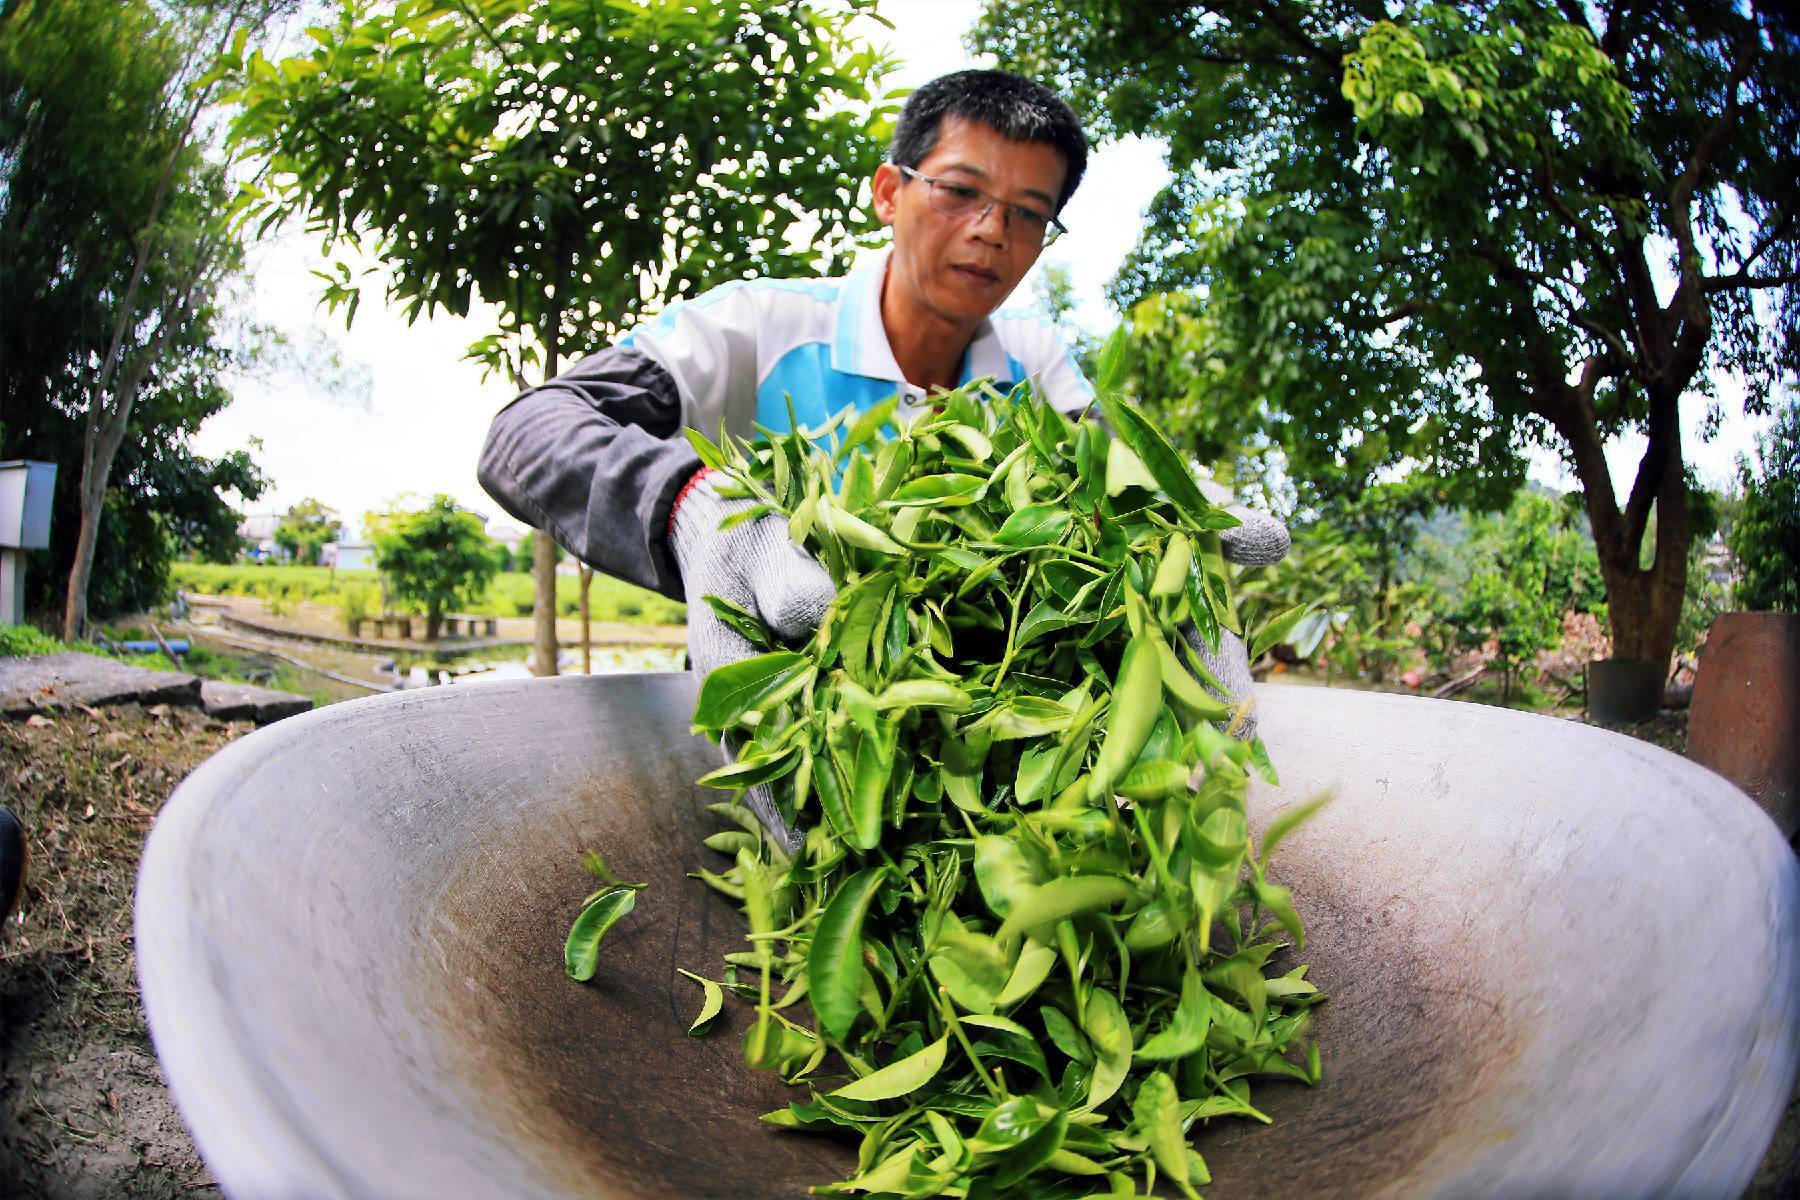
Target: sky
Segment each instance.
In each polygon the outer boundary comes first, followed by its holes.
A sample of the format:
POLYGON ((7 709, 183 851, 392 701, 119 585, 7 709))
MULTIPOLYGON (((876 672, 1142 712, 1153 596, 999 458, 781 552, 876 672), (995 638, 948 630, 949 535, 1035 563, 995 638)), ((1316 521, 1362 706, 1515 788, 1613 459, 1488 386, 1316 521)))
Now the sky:
MULTIPOLYGON (((277 327, 302 346, 328 341, 367 386, 347 390, 322 387, 315 372, 288 372, 234 382, 235 401, 201 427, 194 448, 208 457, 248 446, 273 485, 244 511, 276 513, 309 496, 334 509, 355 532, 363 514, 407 498, 443 493, 493 521, 492 532, 512 523, 477 484, 474 467, 491 417, 514 395, 511 387, 462 357, 469 344, 494 330, 492 311, 473 310, 468 318, 437 316, 409 323, 381 303, 378 284, 368 287, 352 328, 319 305, 320 282, 310 272, 326 267, 314 238, 291 232, 262 243, 252 255, 248 300, 258 321, 277 327)), ((1074 320, 1095 334, 1106 334, 1117 322, 1101 291, 1136 241, 1144 210, 1169 177, 1160 142, 1134 139, 1096 148, 1083 182, 1061 216, 1070 231, 1051 248, 1009 303, 1030 303, 1038 273, 1052 262, 1068 267, 1076 301, 1074 320)), ((895 26, 890 32, 870 23, 870 41, 886 41, 904 65, 884 81, 889 88, 911 88, 949 71, 992 63, 966 54, 961 37, 979 15, 980 0, 885 0, 880 10, 895 26)), ((1758 427, 1728 398, 1727 419, 1714 443, 1702 446, 1693 435, 1700 406, 1690 404, 1685 450, 1706 483, 1723 487, 1758 427)), ((1608 449, 1616 482, 1625 491, 1643 447, 1642 439, 1624 439, 1608 449)), ((1552 455, 1543 454, 1532 475, 1551 486, 1573 487, 1552 455)))

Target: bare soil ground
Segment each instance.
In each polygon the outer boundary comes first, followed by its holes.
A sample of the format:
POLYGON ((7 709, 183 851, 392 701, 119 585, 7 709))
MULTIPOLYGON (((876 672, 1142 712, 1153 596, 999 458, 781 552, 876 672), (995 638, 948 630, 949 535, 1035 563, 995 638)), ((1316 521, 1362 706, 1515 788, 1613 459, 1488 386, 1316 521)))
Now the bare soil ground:
MULTIPOLYGON (((222 724, 195 710, 131 706, 0 723, 0 797, 25 823, 31 856, 30 883, 18 916, 0 929, 0 1197, 90 1200, 117 1197, 180 1200, 220 1195, 185 1131, 154 1057, 139 1000, 132 943, 132 898, 138 859, 152 820, 179 781, 211 754, 252 728, 248 723, 222 724)), ((1800 1195, 1800 1104, 1792 1103, 1747 1198, 1757 1200, 1800 1195)), ((1624 730, 1680 753, 1685 747, 1685 713, 1667 713, 1642 728, 1624 730)))
POLYGON ((139 1000, 132 943, 132 903, 137 861, 152 821, 177 782, 217 749, 253 728, 248 722, 223 724, 194 709, 127 706, 0 723, 0 794, 25 826, 30 854, 29 883, 17 916, 0 933, 0 1195, 83 1200, 122 1197, 162 1200, 219 1195, 179 1118, 152 1050, 139 1000))

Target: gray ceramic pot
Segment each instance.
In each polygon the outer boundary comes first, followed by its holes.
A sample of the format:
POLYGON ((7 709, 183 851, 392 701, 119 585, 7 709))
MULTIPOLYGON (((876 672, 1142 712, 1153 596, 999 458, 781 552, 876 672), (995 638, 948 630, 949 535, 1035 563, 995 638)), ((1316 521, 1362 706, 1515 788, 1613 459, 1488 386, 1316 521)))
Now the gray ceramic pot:
MULTIPOLYGON (((207 1161, 230 1196, 792 1197, 852 1166, 850 1147, 759 1125, 755 1116, 784 1102, 784 1088, 740 1065, 741 1014, 707 1040, 683 1036, 700 994, 674 967, 711 971, 740 935, 735 911, 685 874, 706 862, 707 794, 687 782, 716 763, 715 750, 686 733, 694 690, 686 675, 571 678, 433 689, 340 704, 269 727, 225 749, 180 787, 149 840, 137 894, 137 946, 149 1024, 176 1098, 207 1161), (585 847, 599 848, 622 877, 651 882, 633 915, 609 937, 597 983, 577 986, 561 972, 560 941, 589 883, 578 862, 585 847)), ((1198 1137, 1217 1179, 1208 1196, 1735 1196, 1756 1168, 1796 1076, 1800 869, 1767 816, 1717 776, 1645 744, 1581 726, 1474 705, 1278 685, 1259 689, 1263 731, 1286 786, 1253 793, 1256 823, 1326 787, 1337 799, 1286 844, 1275 867, 1308 922, 1311 975, 1333 998, 1318 1013, 1327 1080, 1317 1089, 1269 1083, 1256 1092, 1274 1125, 1225 1124, 1198 1137)))

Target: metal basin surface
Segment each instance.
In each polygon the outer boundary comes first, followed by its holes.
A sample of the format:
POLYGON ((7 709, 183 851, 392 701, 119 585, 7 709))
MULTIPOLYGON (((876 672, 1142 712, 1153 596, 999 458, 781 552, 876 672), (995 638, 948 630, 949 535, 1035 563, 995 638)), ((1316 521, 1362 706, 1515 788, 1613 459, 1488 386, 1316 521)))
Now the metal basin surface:
MULTIPOLYGON (((176 1098, 206 1160, 230 1196, 794 1197, 854 1166, 849 1145, 758 1124, 787 1089, 740 1063, 741 1012, 704 1040, 683 1036, 701 997, 675 966, 710 974, 741 935, 737 913, 686 873, 717 858, 698 843, 717 824, 691 780, 718 763, 717 750, 687 733, 694 683, 676 674, 571 678, 432 689, 340 704, 261 730, 220 752, 179 788, 149 839, 137 894, 137 949, 149 1025, 176 1098), (625 878, 652 884, 607 942, 597 982, 579 986, 562 975, 561 940, 590 882, 579 859, 592 846, 625 878)), ((1254 824, 1328 787, 1336 799, 1283 846, 1275 867, 1307 922, 1309 975, 1333 997, 1317 1014, 1327 1078, 1318 1089, 1266 1082, 1255 1093, 1275 1124, 1219 1123, 1197 1139, 1216 1176, 1208 1196, 1734 1196, 1748 1183, 1794 1084, 1800 1024, 1800 869, 1772 822, 1733 786, 1673 754, 1591 728, 1481 706, 1279 685, 1259 689, 1262 729, 1285 786, 1253 793, 1254 824)))

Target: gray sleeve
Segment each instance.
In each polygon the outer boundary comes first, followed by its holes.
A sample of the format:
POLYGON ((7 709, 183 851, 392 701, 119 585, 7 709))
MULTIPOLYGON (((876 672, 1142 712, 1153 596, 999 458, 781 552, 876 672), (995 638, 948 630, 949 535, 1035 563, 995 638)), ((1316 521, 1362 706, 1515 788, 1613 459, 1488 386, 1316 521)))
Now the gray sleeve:
POLYGON ((481 484, 509 515, 547 532, 574 555, 607 573, 681 600, 682 580, 667 538, 668 515, 676 494, 702 464, 681 434, 682 404, 674 378, 652 358, 629 346, 613 346, 588 357, 557 378, 524 392, 495 417, 479 460, 478 475, 481 484))

